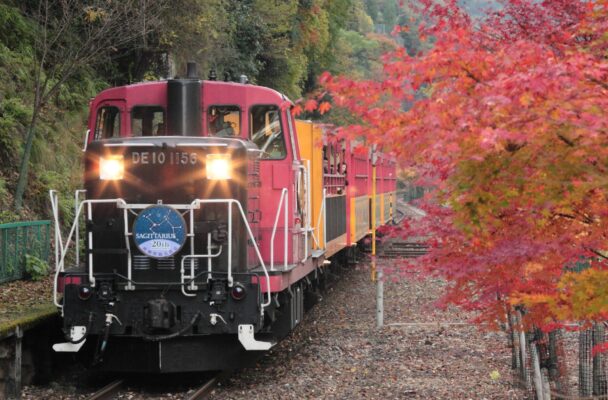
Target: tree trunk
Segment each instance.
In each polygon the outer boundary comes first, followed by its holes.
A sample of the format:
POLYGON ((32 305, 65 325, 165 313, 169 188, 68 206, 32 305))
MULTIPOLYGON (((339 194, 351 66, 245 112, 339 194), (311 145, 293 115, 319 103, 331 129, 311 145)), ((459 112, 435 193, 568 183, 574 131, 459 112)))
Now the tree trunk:
POLYGON ((35 129, 40 109, 40 106, 35 106, 31 122, 27 130, 26 143, 24 148, 19 170, 19 176, 14 198, 14 206, 16 211, 20 211, 23 204, 23 197, 28 180, 29 163, 33 141, 35 134, 35 129))
POLYGON ((533 372, 533 381, 537 400, 544 400, 544 395, 542 375, 540 367, 539 353, 536 342, 532 342, 530 345, 530 352, 532 364, 533 372))
POLYGON ((512 366, 511 366, 513 370, 519 371, 521 365, 519 337, 517 330, 517 316, 512 312, 509 316, 509 321, 510 331, 509 333, 511 337, 510 339, 512 347, 512 366))
MULTIPOLYGON (((600 352, 593 357, 593 395, 603 395, 607 394, 607 390, 606 373, 604 367, 604 354, 600 352)), ((605 342, 605 329, 603 323, 594 323, 592 331, 593 346, 599 345, 605 342)))
POLYGON ((591 396, 593 393, 593 375, 592 377, 593 366, 591 354, 592 344, 592 329, 582 329, 579 333, 579 396, 591 396))

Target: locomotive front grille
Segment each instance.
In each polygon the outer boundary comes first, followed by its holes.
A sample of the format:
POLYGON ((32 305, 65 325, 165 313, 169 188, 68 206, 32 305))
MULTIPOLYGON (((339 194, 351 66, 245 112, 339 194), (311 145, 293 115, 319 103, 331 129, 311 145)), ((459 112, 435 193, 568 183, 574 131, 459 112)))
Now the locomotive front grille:
POLYGON ((156 267, 159 269, 171 269, 175 268, 175 262, 174 257, 169 257, 167 258, 161 258, 156 260, 156 267))
MULTIPOLYGON (((147 256, 143 255, 134 255, 132 259, 133 269, 136 270, 149 270, 154 265, 157 269, 166 269, 171 270, 176 267, 176 262, 175 257, 162 258, 158 259, 153 259, 147 256)), ((186 261, 185 266, 186 268, 190 268, 191 264, 194 264, 194 269, 198 271, 199 265, 199 259, 195 258, 194 259, 186 261)))
POLYGON ((192 263, 196 272, 197 270, 198 272, 199 264, 199 259, 197 258, 194 258, 186 260, 184 264, 186 269, 190 270, 192 263))
POLYGON ((146 270, 150 268, 150 258, 146 256, 140 255, 134 255, 132 261, 134 270, 146 270))

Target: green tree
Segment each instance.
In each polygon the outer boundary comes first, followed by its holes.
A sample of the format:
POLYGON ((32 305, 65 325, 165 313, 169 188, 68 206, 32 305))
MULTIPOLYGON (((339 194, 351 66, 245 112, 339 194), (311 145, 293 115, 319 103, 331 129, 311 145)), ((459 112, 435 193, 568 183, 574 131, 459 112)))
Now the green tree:
POLYGON ((405 48, 410 56, 414 56, 423 50, 430 48, 430 42, 423 42, 420 37, 420 26, 422 22, 422 18, 415 9, 417 5, 417 1, 408 1, 404 5, 401 13, 396 20, 395 24, 399 26, 399 35, 405 48))
POLYGON ((41 113, 51 99, 55 98, 69 80, 91 66, 105 62, 115 56, 115 49, 129 46, 144 45, 144 38, 156 27, 163 3, 134 0, 126 0, 119 2, 110 2, 102 0, 92 0, 85 5, 77 0, 41 0, 29 10, 31 18, 38 24, 34 44, 34 63, 32 74, 34 96, 31 108, 31 116, 27 128, 26 139, 20 163, 18 180, 14 198, 15 210, 22 209, 23 197, 28 180, 29 163, 37 125, 41 113))

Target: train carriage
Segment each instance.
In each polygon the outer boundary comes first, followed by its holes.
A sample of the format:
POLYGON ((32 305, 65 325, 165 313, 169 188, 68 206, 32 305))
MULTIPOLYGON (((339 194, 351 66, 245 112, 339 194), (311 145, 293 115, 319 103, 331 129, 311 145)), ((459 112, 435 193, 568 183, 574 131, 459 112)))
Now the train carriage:
MULTIPOLYGON (((55 303, 61 310, 67 342, 54 345, 56 351, 85 353, 103 369, 118 371, 171 372, 227 369, 245 365, 288 333, 302 320, 306 299, 311 300, 323 282, 325 269, 337 255, 360 241, 372 229, 390 219, 390 194, 394 189, 394 162, 387 156, 381 156, 381 167, 371 166, 378 152, 354 151, 351 143, 330 141, 323 126, 310 122, 294 120, 290 112, 291 103, 284 95, 267 88, 241 83, 199 80, 192 65, 186 77, 106 89, 91 101, 85 153, 84 189, 77 192, 76 218, 67 238, 56 228, 57 253, 55 303), (371 184, 376 183, 379 195, 377 221, 371 224, 371 184), (66 266, 66 254, 75 250, 75 263, 66 266), (381 171, 375 183, 372 171, 381 171)), ((51 193, 55 221, 59 224, 59 208, 56 193, 51 193)))

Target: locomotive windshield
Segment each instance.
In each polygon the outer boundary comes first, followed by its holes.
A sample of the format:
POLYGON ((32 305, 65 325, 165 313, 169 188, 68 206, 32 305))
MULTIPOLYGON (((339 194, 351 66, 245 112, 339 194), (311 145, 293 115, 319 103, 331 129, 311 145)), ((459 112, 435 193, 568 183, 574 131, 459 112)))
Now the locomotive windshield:
POLYGON ((271 105, 265 105, 261 106, 254 106, 251 108, 250 121, 250 138, 262 151, 262 158, 267 159, 284 159, 286 155, 285 141, 281 125, 279 107, 271 105))
POLYGON ((98 109, 95 130, 95 140, 110 138, 120 136, 120 112, 118 108, 113 106, 105 106, 98 109))
POLYGON ((209 106, 207 116, 208 124, 208 131, 210 136, 225 137, 240 136, 240 121, 241 115, 239 106, 209 106))
POLYGON ((163 107, 157 106, 136 106, 132 108, 131 117, 131 128, 132 136, 160 136, 165 135, 165 120, 163 107))

